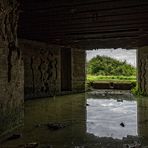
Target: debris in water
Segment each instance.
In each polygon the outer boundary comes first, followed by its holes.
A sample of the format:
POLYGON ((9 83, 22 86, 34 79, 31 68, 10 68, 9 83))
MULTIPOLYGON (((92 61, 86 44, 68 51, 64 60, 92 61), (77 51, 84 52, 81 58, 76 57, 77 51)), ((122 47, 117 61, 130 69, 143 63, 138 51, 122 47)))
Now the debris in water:
POLYGON ((23 136, 20 134, 14 134, 12 135, 5 140, 13 140, 21 138, 23 136))
POLYGON ((36 124, 35 127, 37 127, 37 128, 42 126, 40 125, 42 124, 36 124))
POLYGON ((52 145, 46 145, 46 148, 53 148, 52 145))
POLYGON ((62 129, 66 127, 66 124, 60 123, 48 123, 47 125, 50 130, 57 130, 62 129))
POLYGON ((86 104, 86 106, 91 106, 88 104, 86 104))
POLYGON ((29 143, 25 145, 25 148, 34 148, 38 147, 39 144, 35 142, 31 143, 29 143))
POLYGON ((123 99, 117 99, 117 102, 123 102, 123 99))
POLYGON ((114 89, 114 83, 112 81, 109 86, 110 89, 114 89))
POLYGON ((125 127, 125 124, 122 122, 121 121, 120 126, 125 127))
POLYGON ((141 148, 141 144, 128 144, 127 143, 126 148, 141 148))

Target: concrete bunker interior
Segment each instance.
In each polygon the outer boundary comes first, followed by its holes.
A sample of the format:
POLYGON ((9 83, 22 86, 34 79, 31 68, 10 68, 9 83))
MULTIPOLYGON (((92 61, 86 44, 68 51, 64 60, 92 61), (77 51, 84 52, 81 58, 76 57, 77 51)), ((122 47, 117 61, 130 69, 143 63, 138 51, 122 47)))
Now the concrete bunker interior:
POLYGON ((147 16, 148 1, 130 0, 120 0, 116 1, 110 0, 91 0, 82 1, 78 0, 72 1, 59 1, 26 0, 22 1, 16 0, 0 0, 0 19, 1 23, 0 32, 0 84, 1 88, 0 99, 0 136, 15 128, 23 122, 23 114, 24 110, 23 106, 24 102, 24 98, 27 99, 39 98, 72 93, 85 92, 85 51, 94 48, 116 48, 120 47, 125 48, 137 48, 138 52, 137 56, 138 60, 138 88, 146 94, 148 94, 148 69, 147 71, 148 63, 148 27, 148 14, 147 16))

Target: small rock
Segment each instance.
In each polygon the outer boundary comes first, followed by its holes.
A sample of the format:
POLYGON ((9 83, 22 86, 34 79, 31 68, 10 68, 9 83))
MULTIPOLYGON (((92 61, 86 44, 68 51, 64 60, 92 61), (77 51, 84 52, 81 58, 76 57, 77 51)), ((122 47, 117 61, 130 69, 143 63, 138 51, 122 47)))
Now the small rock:
POLYGON ((141 144, 127 144, 127 146, 125 147, 130 148, 141 148, 141 144))
POLYGON ((86 104, 86 106, 91 106, 88 104, 86 104))
POLYGON ((53 148, 52 145, 46 145, 46 148, 53 148))
POLYGON ((61 123, 48 123, 47 125, 50 130, 57 130, 62 129, 66 127, 66 125, 61 123))
POLYGON ((25 148, 34 148, 38 147, 39 144, 35 142, 31 143, 29 143, 25 145, 25 148))
POLYGON ((23 136, 20 134, 15 134, 11 135, 11 136, 6 139, 8 140, 13 140, 21 138, 23 136))
POLYGON ((36 124, 35 127, 37 127, 37 128, 42 126, 40 125, 42 124, 36 124))
POLYGON ((123 102, 123 99, 117 99, 117 102, 123 102))

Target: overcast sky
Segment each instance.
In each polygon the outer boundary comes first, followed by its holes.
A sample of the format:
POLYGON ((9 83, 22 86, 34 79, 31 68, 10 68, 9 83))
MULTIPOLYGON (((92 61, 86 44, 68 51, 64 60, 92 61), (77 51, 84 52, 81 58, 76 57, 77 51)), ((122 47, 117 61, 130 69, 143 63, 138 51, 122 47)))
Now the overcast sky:
POLYGON ((120 49, 120 48, 118 49, 104 49, 92 50, 88 50, 87 53, 87 61, 88 61, 94 57, 98 55, 102 55, 101 56, 103 55, 111 57, 121 61, 125 61, 126 59, 127 63, 128 63, 136 67, 136 50, 132 49, 133 50, 120 49))

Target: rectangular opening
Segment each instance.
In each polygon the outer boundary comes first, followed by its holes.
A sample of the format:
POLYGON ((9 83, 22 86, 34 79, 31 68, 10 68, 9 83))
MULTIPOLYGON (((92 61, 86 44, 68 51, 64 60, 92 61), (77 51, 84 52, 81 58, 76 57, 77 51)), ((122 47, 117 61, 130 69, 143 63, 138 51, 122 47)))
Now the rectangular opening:
POLYGON ((71 66, 72 68, 71 63, 71 49, 69 48, 62 48, 61 51, 61 91, 71 91, 72 89, 72 81, 71 83, 72 79, 72 77, 71 66))
POLYGON ((87 86, 91 86, 96 89, 114 89, 129 90, 133 89, 136 85, 136 75, 137 71, 136 64, 136 49, 124 49, 120 48, 116 49, 111 48, 113 49, 102 49, 88 50, 87 53, 87 62, 86 66, 87 72, 87 86))

